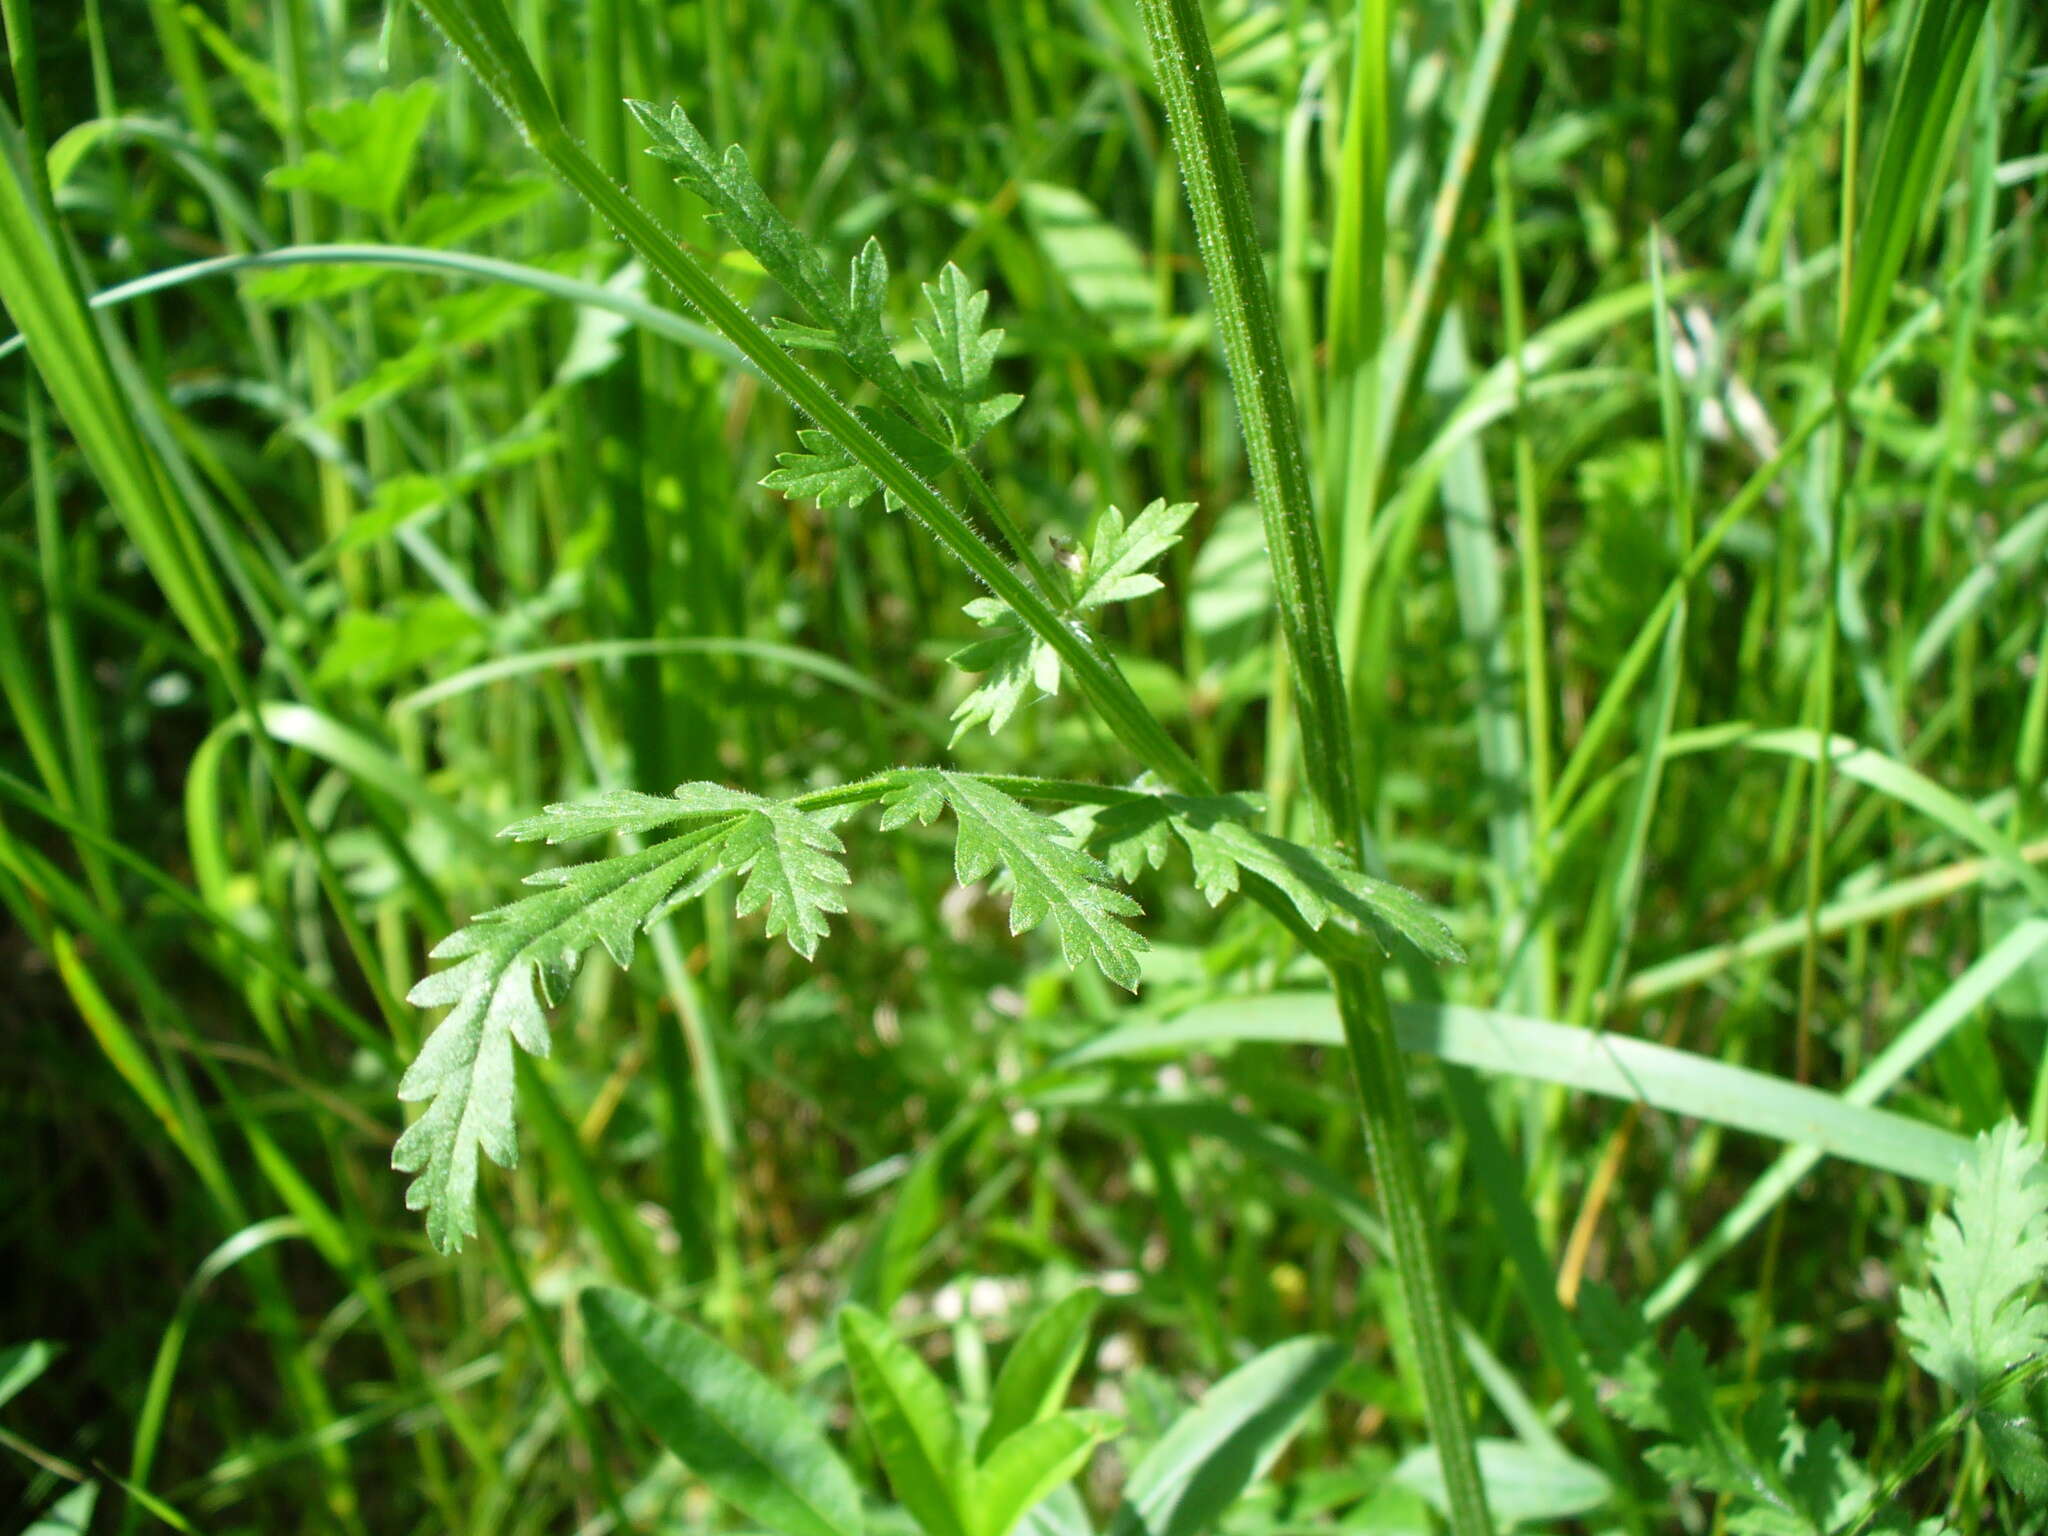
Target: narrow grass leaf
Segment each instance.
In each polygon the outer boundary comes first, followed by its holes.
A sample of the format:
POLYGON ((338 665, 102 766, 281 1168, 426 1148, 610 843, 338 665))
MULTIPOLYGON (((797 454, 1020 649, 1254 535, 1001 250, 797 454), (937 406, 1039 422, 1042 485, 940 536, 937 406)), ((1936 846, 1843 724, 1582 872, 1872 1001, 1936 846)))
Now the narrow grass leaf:
MULTIPOLYGON (((1525 1077, 1662 1109, 1789 1142, 1807 1144, 1846 1159, 1930 1183, 1951 1184, 1968 1153, 1968 1142, 1953 1133, 1757 1071, 1610 1032, 1598 1032, 1495 1011, 1418 1000, 1394 1005, 1398 1041, 1403 1048, 1485 1071, 1525 1077)), ((1161 1051, 1179 1054, 1203 1044, 1255 1041, 1339 1045, 1343 1038, 1333 999, 1323 993, 1285 993, 1205 1005, 1166 1023, 1139 1023, 1110 1031, 1060 1059, 1063 1066, 1161 1051)))
POLYGON ((1837 388, 1845 390, 1856 381, 1875 344, 1909 247, 1924 218, 1980 31, 1990 0, 1923 0, 1914 8, 1905 61, 1899 76, 1855 248, 1854 268, 1836 364, 1837 388))

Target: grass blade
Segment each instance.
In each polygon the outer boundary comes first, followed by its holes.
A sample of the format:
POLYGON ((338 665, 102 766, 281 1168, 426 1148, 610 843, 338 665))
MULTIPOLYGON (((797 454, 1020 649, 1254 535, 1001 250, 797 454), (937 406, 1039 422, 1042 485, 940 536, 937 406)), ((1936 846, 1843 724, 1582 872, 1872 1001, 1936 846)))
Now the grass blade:
POLYGON ((858 1536, 863 1529, 860 1497, 849 1472, 802 1409, 738 1355, 628 1291, 591 1286, 578 1296, 578 1310, 594 1354, 625 1401, 656 1437, 717 1494, 753 1520, 790 1536, 858 1536))

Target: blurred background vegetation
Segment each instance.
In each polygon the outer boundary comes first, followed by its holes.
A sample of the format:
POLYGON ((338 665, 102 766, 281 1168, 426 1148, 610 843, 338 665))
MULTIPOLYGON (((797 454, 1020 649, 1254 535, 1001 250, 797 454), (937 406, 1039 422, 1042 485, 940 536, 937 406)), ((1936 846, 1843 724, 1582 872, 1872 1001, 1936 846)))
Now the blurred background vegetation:
MULTIPOLYGON (((1344 1201, 1364 1187, 1364 1154, 1339 1052, 1277 1044, 1065 1069, 1059 1055, 1113 1026, 1308 979, 1285 933, 1246 905, 1213 913, 1173 874, 1140 883, 1153 950, 1137 1003, 1008 931, 999 899, 954 887, 945 851, 855 831, 853 909, 814 969, 715 900, 689 906, 630 977, 593 963, 557 1017, 554 1057, 521 1064, 522 1166, 484 1179, 488 1242, 436 1257, 388 1168, 396 1079, 424 1026, 400 998, 433 944, 535 867, 498 826, 590 788, 708 779, 785 792, 914 761, 1117 781, 1129 764, 1065 698, 948 748, 973 586, 899 516, 794 503, 756 486, 799 423, 719 348, 631 321, 677 310, 553 182, 413 11, 356 0, 9 0, 10 105, 88 292, 120 290, 111 406, 140 426, 232 641, 218 657, 152 577, 25 356, 0 358, 0 1221, 6 1342, 60 1341, 62 1358, 4 1404, 6 1520, 25 1526, 80 1474, 131 1479, 210 1532, 576 1531, 651 1460, 639 1432, 563 1394, 595 1385, 566 1300, 593 1278, 659 1295, 805 1391, 833 1397, 823 1325, 841 1298, 893 1308, 968 1387, 1035 1300, 1090 1278, 1112 1295, 1082 1387, 1146 1433, 1249 1349, 1317 1329, 1357 1345, 1323 1413, 1239 1523, 1429 1530, 1425 1503, 1386 1476, 1420 1424, 1387 1340, 1388 1280, 1344 1201), (382 246, 393 265, 192 266, 307 245, 382 246), (1264 1136, 1311 1155, 1331 1177, 1281 1176, 1264 1136), (562 280, 607 289, 623 314, 563 301, 562 280)), ((1227 2, 1211 9, 1328 517, 1378 859, 1446 911, 1472 963, 1409 981, 1464 1002, 1648 1039, 1839 1090, 2037 905, 1975 829, 2047 857, 2048 592, 2048 11, 1993 0, 1883 334, 1890 353, 1855 409, 1779 450, 1831 393, 1845 124, 1873 145, 1897 97, 1908 3, 1871 7, 1864 70, 1848 67, 1849 11, 1816 1, 1227 2), (1742 728, 1826 724, 1949 794, 1932 809, 1837 769, 1816 828, 1807 757, 1744 747, 1742 728), (1385 156, 1358 140, 1356 38, 1391 34, 1385 156), (1674 629, 1658 605, 1703 528, 1752 485, 1674 629), (1374 404, 1371 359, 1413 313, 1423 343, 1396 409, 1374 404), (1372 185, 1385 190, 1385 270, 1359 258, 1372 185), (1345 412, 1388 418, 1384 455, 1345 412)), ((757 306, 780 302, 641 148, 622 98, 679 99, 827 249, 887 248, 900 331, 947 260, 992 290, 1002 383, 1027 401, 987 447, 986 474, 1041 531, 1079 541, 1106 505, 1200 504, 1161 593, 1109 621, 1139 689, 1224 784, 1267 792, 1276 827, 1301 812, 1262 538, 1135 7, 1126 0, 590 0, 511 6, 568 119, 600 162, 757 306)), ((1589 1276, 1640 1299, 1671 1283, 1738 1400, 1766 1379, 1882 1452, 1924 1430, 1940 1403, 1898 1352, 1893 1317, 1928 1192, 1899 1177, 1833 1163, 1719 1252, 1708 1239, 1779 1152, 1769 1140, 1524 1081, 1504 1059, 1483 1088, 1567 1297, 1589 1276)), ((1936 1029, 1887 1107, 1963 1134, 2042 1111, 2048 953, 2037 943, 1936 1029)), ((1558 1396, 1433 1070, 1417 1066, 1454 1292, 1498 1378, 1473 1400, 1495 1427, 1558 1396)), ((1927 1485, 1974 1523, 1985 1474, 1960 1440, 1927 1485)), ((707 1519, 671 1463, 635 1495, 677 1530, 707 1519)), ((156 1518, 110 1493, 96 1529, 156 1518)))

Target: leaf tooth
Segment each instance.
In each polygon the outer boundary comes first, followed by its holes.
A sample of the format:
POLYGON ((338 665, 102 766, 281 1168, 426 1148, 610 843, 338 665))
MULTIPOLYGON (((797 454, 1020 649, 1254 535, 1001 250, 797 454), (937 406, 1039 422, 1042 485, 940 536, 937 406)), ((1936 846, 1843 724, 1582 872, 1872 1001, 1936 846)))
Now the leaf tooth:
POLYGON ((472 940, 466 947, 450 951, 449 946, 457 936, 472 933, 471 929, 462 929, 431 951, 432 958, 446 958, 450 953, 468 956, 461 963, 423 976, 406 994, 406 1002, 417 1007, 428 1008, 458 1003, 473 986, 478 978, 490 970, 494 962, 491 954, 478 952, 479 940, 472 940))
MULTIPOLYGON (((397 1138, 392 1150, 392 1165, 396 1170, 417 1173, 426 1167, 435 1150, 445 1136, 453 1116, 453 1099, 436 1101, 397 1138)), ((420 1189, 425 1180, 415 1180, 411 1188, 420 1189)), ((419 1209, 408 1200, 409 1209, 419 1209)))
MULTIPOLYGON (((493 992, 488 1016, 490 1025, 533 1055, 546 1057, 551 1051, 551 1038, 545 1014, 535 994, 534 968, 526 964, 514 964, 501 979, 493 992)), ((506 1060, 506 1071, 510 1071, 509 1045, 506 1060)), ((509 1112, 505 1120, 509 1128, 509 1112)))
POLYGON ((467 994, 454 1010, 431 1032, 401 1080, 396 1093, 402 1101, 416 1101, 439 1093, 445 1080, 464 1067, 473 1056, 484 1024, 484 992, 480 989, 467 994))
MULTIPOLYGON (((455 1143, 458 1152, 472 1141, 461 1132, 473 1132, 473 1142, 499 1166, 508 1170, 517 1166, 518 1150, 511 1107, 517 1094, 511 1029, 488 1030, 482 1040, 470 1090, 455 1143)), ((524 994, 523 1006, 538 1014, 529 983, 517 989, 524 994)))
POLYGON ((479 913, 468 924, 453 931, 427 952, 430 959, 448 959, 474 955, 493 945, 495 938, 490 926, 492 913, 479 913))

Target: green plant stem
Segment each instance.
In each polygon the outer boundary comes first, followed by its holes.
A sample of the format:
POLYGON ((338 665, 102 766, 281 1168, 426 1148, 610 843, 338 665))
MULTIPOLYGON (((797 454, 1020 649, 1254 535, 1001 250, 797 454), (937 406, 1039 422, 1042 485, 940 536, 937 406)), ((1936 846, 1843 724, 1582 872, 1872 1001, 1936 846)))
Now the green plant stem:
MULTIPOLYGON (((659 225, 604 175, 569 135, 498 0, 415 0, 486 84, 547 163, 775 386, 833 437, 1060 656, 1079 691, 1129 751, 1173 788, 1198 795, 1211 789, 1199 766, 1141 702, 1095 638, 1064 620, 1051 603, 797 361, 789 356, 659 225)), ((1317 535, 1272 313, 1259 270, 1241 171, 1223 136, 1227 127, 1206 34, 1192 6, 1149 4, 1148 19, 1187 39, 1162 76, 1178 82, 1176 136, 1192 184, 1234 185, 1237 230, 1223 230, 1221 192, 1211 199, 1212 225, 1228 239, 1213 252, 1214 269, 1228 272, 1230 350, 1283 596, 1283 624, 1304 698, 1304 735, 1319 819, 1341 843, 1356 845, 1357 805, 1348 720, 1317 535), (1207 70, 1188 68, 1188 48, 1197 48, 1207 70)), ((1349 950, 1318 939, 1314 949, 1327 958, 1357 1044, 1355 1054, 1382 1198, 1391 1202, 1398 1260, 1423 1367, 1426 1400, 1461 1536, 1490 1532, 1470 1435, 1458 1398, 1454 1338, 1423 1196, 1418 1149, 1379 972, 1349 950)), ((1284 898, 1254 882, 1254 897, 1284 912, 1284 898)))
POLYGON ((854 455, 907 510, 1060 655, 1081 693, 1127 747, 1175 787, 1198 793, 1207 787, 1198 765, 1142 703, 1096 639, 1062 619, 1045 593, 1022 578, 958 511, 948 504, 812 374, 784 350, 662 227, 602 172, 569 134, 498 0, 415 0, 423 12, 440 27, 551 168, 616 230, 632 249, 750 360, 766 380, 854 455))
MULTIPOLYGON (((1834 720, 1834 679, 1841 634, 1839 598, 1848 535, 1850 398, 1848 389, 1838 382, 1834 395, 1836 417, 1832 445, 1832 505, 1826 561, 1825 611, 1817 673, 1818 717, 1815 728, 1823 745, 1811 782, 1805 873, 1806 941, 1802 949, 1795 1028, 1795 1075, 1804 1083, 1811 1074, 1811 1023, 1817 990, 1820 938, 1819 915, 1823 902, 1828 805, 1834 720)), ((1846 346, 1855 278, 1857 187, 1862 112, 1863 6, 1850 7, 1850 32, 1846 67, 1847 107, 1842 134, 1839 240, 1841 267, 1838 283, 1838 344, 1846 346)))
POLYGON ((1962 1433, 1985 1403, 2020 1395, 2030 1384, 2048 1375, 2048 1356, 2036 1356, 2013 1367, 2001 1377, 1987 1384, 1974 1399, 1962 1400, 1918 1438, 1853 1520, 1836 1528, 1840 1536, 1862 1536, 1883 1513, 1896 1508, 1899 1495, 1912 1479, 1924 1471, 1958 1434, 1962 1433))
POLYGON ((1258 498, 1279 598, 1278 617, 1291 659, 1308 784, 1322 834, 1354 849, 1358 844, 1356 768, 1321 545, 1279 330, 1264 276, 1258 237, 1204 22, 1192 0, 1141 0, 1176 152, 1186 183, 1258 498))
POLYGON ((45 209, 53 207, 46 163, 48 143, 44 120, 39 64, 29 12, 29 0, 0 0, 0 22, 5 26, 10 67, 15 85, 32 181, 39 204, 45 209))
MULTIPOLYGON (((1316 518, 1279 331, 1266 285, 1255 221, 1199 0, 1140 0, 1175 149, 1187 187, 1273 564, 1281 625, 1292 663, 1307 782, 1323 833, 1355 851, 1362 833, 1350 717, 1316 518)), ((1393 1246, 1429 1428, 1440 1460, 1453 1531, 1460 1536, 1484 1536, 1493 1529, 1458 1383, 1457 1349, 1434 1225, 1431 1221, 1404 1063, 1396 1045, 1381 972, 1375 961, 1349 956, 1328 962, 1358 1090, 1375 1181, 1393 1246)))

